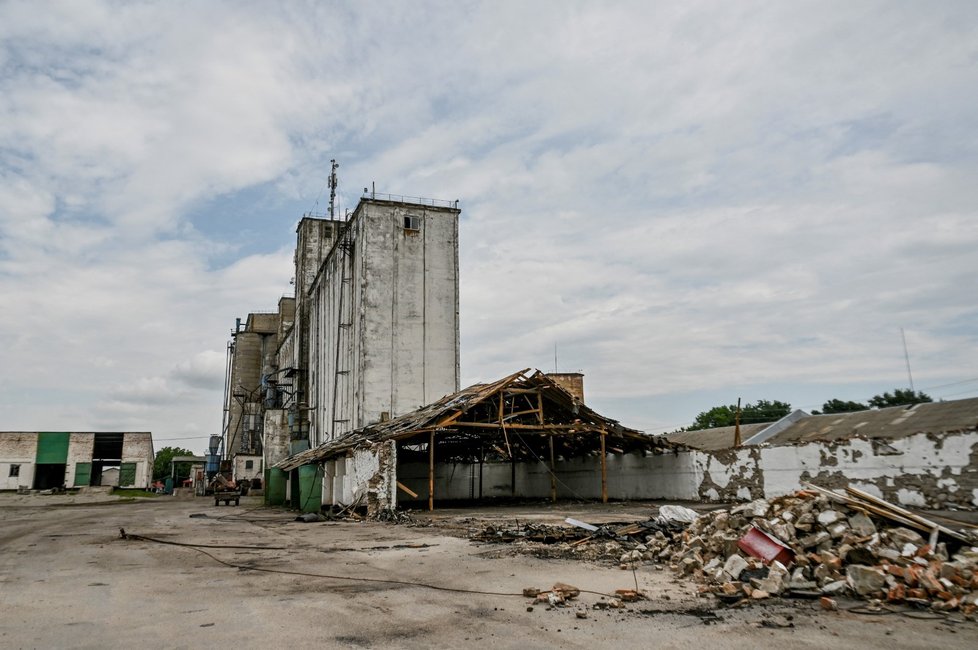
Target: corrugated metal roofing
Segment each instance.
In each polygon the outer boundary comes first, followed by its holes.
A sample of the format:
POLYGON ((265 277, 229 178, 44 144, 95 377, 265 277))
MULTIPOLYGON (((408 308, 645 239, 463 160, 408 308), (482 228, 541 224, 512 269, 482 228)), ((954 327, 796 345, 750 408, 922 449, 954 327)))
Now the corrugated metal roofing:
MULTIPOLYGON (((671 442, 685 445, 691 448, 710 451, 714 451, 733 447, 735 431, 734 426, 678 432, 663 434, 665 438, 671 442)), ((774 423, 772 422, 741 424, 741 442, 746 442, 752 436, 774 423)))
POLYGON ((978 428, 978 398, 919 404, 910 407, 902 406, 839 414, 817 415, 802 419, 767 440, 766 444, 777 445, 820 440, 829 441, 846 439, 852 437, 898 439, 918 433, 941 433, 978 428))

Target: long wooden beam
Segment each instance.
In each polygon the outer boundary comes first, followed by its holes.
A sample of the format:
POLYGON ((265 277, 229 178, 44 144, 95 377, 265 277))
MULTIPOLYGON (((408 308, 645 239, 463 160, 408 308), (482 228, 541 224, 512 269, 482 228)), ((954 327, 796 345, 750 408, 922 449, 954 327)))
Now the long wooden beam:
MULTIPOLYGON (((504 423, 504 427, 510 429, 543 430, 573 430, 578 429, 582 432, 595 431, 579 424, 569 424, 565 425, 559 424, 546 424, 542 425, 536 424, 504 423)), ((456 422, 450 427, 468 427, 500 429, 502 423, 456 422)))

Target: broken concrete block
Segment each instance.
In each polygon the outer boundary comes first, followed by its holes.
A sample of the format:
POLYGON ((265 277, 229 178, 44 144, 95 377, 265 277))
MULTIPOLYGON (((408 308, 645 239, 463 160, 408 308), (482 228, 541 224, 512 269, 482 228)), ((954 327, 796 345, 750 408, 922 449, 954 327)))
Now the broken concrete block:
POLYGON ((724 572, 734 580, 739 578, 742 571, 747 568, 748 562, 743 557, 738 554, 733 554, 728 557, 723 568, 724 572))
POLYGON ((907 543, 911 543, 917 546, 923 546, 926 542, 922 536, 916 532, 908 528, 900 527, 889 529, 888 534, 890 540, 901 547, 907 543))
POLYGON ((754 589, 751 593, 750 598, 757 600, 766 599, 770 597, 770 594, 765 591, 761 589, 754 589))
POLYGON ((917 555, 918 548, 919 547, 911 543, 906 543, 902 545, 900 554, 904 557, 913 557, 917 555))
POLYGON ((560 594, 563 597, 569 599, 576 598, 580 593, 579 589, 571 585, 559 582, 556 582, 553 587, 553 592, 560 594))
POLYGON ((820 605, 823 610, 830 611, 834 611, 838 610, 838 606, 837 602, 833 599, 823 595, 820 599, 820 605))
POLYGON ((818 515, 817 520, 823 527, 828 527, 844 517, 838 511, 832 510, 825 510, 818 515))
POLYGON ((885 575, 882 570, 874 567, 862 565, 850 565, 846 567, 847 579, 850 585, 856 593, 863 596, 873 594, 882 590, 885 584, 885 575))
POLYGON ((804 537, 798 540, 798 543, 804 548, 811 548, 831 539, 831 536, 826 531, 819 531, 815 533, 804 537))
POLYGON ((852 547, 844 554, 845 562, 850 565, 854 564, 859 565, 870 565, 875 564, 875 557, 872 551, 865 547, 852 547))
POLYGON ((865 537, 873 534, 877 532, 876 528, 870 517, 863 513, 857 513, 849 517, 849 524, 853 532, 861 537, 865 537))
POLYGON ((843 521, 839 521, 829 526, 827 530, 833 539, 839 539, 849 531, 849 527, 847 523, 843 521))
POLYGON ((847 580, 836 580, 838 581, 831 582, 821 587, 821 593, 825 595, 835 595, 844 593, 847 585, 847 580))
POLYGON ((759 499, 749 503, 734 507, 731 511, 731 514, 735 515, 742 514, 748 517, 766 517, 770 509, 770 505, 765 499, 759 499))
POLYGON ((522 591, 524 597, 534 598, 540 593, 539 589, 531 587, 525 587, 522 591))
POLYGON ((588 615, 588 613, 586 609, 582 607, 579 607, 576 611, 575 613, 577 618, 582 619, 586 619, 588 615))

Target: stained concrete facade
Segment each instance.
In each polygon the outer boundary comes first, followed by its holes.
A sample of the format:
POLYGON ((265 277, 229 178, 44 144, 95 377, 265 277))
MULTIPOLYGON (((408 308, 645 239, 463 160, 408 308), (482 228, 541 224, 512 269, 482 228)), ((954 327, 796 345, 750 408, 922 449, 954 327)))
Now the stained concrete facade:
MULTIPOLYGON (((278 386, 282 378, 279 369, 280 352, 283 342, 291 338, 296 310, 295 299, 284 296, 279 302, 277 311, 266 313, 251 313, 233 333, 229 348, 227 391, 225 395, 224 458, 234 461, 232 467, 238 468, 237 456, 257 457, 259 465, 263 465, 264 431, 266 409, 278 407, 281 398, 278 386)), ((263 466, 255 470, 260 477, 263 466)))
POLYGON ((350 219, 343 237, 335 244, 311 286, 309 296, 308 417, 311 447, 371 423, 411 411, 459 389, 458 250, 458 209, 363 198, 350 219))

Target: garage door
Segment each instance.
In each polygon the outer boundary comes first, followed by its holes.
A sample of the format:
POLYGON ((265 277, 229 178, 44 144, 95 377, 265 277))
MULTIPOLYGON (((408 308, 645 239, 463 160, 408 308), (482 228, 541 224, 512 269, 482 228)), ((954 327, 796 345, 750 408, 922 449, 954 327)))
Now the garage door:
POLYGON ((120 487, 126 487, 135 485, 136 479, 136 463, 123 463, 120 465, 119 484, 120 487))
POLYGON ((36 463, 41 464, 65 464, 67 461, 69 442, 69 433, 65 432, 40 432, 38 435, 38 440, 36 456, 36 463))
POLYGON ((78 487, 90 485, 91 477, 91 463, 80 463, 75 464, 75 471, 74 486, 78 487))

